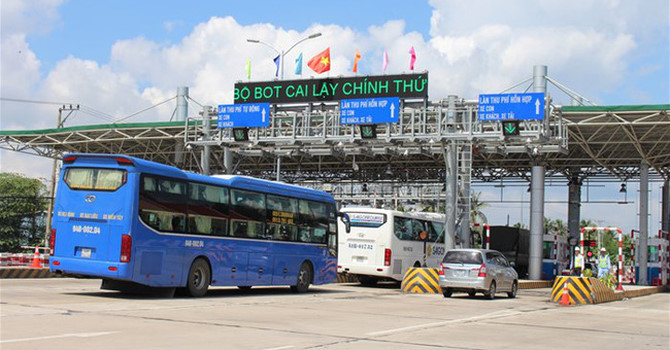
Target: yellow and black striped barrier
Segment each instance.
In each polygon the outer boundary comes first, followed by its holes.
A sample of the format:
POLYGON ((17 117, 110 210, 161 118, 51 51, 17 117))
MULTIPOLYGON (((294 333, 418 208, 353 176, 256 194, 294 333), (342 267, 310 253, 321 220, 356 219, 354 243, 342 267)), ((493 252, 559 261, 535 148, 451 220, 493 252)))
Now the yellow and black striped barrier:
POLYGON ((595 302, 594 293, 592 285, 588 278, 567 276, 558 276, 554 281, 551 294, 551 300, 557 303, 561 300, 563 293, 564 285, 567 285, 570 304, 594 304, 595 302))
POLYGON ((403 293, 408 293, 431 294, 441 293, 441 289, 439 285, 439 277, 437 269, 431 268, 409 268, 403 278, 401 285, 401 289, 403 293))

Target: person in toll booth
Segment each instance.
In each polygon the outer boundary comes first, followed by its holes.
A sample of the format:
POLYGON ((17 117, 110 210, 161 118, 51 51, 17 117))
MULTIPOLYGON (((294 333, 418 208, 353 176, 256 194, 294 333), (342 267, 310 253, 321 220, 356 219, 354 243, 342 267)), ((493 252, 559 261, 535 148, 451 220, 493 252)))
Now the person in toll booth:
POLYGON ((582 253, 581 252, 579 247, 575 247, 574 259, 572 275, 575 276, 581 276, 584 265, 584 257, 582 253))
POLYGON ((607 251, 604 247, 600 249, 600 254, 598 260, 598 278, 600 278, 606 274, 610 272, 611 267, 611 263, 609 255, 608 256, 607 251))

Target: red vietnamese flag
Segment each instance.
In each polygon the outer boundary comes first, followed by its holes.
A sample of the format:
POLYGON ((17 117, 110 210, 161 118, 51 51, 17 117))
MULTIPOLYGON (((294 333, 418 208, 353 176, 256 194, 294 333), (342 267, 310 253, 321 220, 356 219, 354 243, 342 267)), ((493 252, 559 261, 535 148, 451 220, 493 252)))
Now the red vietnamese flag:
POLYGON ((327 49, 310 59, 307 65, 315 72, 319 74, 330 70, 330 52, 328 47, 327 49))

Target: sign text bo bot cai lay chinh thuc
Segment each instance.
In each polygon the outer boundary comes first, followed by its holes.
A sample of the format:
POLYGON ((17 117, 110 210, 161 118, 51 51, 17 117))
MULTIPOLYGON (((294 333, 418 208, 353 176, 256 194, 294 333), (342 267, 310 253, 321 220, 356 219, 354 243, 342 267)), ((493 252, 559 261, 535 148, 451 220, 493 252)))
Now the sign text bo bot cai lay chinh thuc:
POLYGON ((338 101, 344 99, 351 99, 371 97, 398 97, 402 99, 428 99, 428 73, 351 77, 316 79, 292 80, 257 82, 239 82, 234 85, 234 104, 266 102, 264 103, 297 103, 327 101, 338 101))

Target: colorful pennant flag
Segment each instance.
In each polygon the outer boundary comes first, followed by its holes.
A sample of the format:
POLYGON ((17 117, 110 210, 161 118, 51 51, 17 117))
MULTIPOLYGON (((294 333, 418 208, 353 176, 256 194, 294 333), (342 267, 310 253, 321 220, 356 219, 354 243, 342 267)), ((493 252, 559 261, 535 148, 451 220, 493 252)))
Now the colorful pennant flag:
POLYGON ((280 62, 280 55, 277 55, 273 60, 276 66, 275 78, 279 76, 280 62))
POLYGON ((303 56, 302 52, 301 52, 295 61, 296 63, 295 71, 295 75, 302 75, 303 56))
POLYGON ((308 61, 308 65, 312 70, 318 74, 325 72, 330 70, 330 51, 328 47, 327 49, 318 54, 308 61))
POLYGON ((385 74, 387 68, 389 63, 388 55, 386 50, 385 49, 383 56, 383 74, 385 74))
POLYGON ((247 78, 249 81, 251 77, 251 59, 249 58, 246 63, 245 67, 247 78))
POLYGON ((414 47, 412 46, 409 51, 410 57, 410 65, 409 67, 411 71, 413 71, 416 60, 416 53, 414 47))
POLYGON ((358 71, 358 63, 361 58, 360 50, 357 49, 354 60, 353 69, 351 70, 355 73, 359 72, 358 71))

